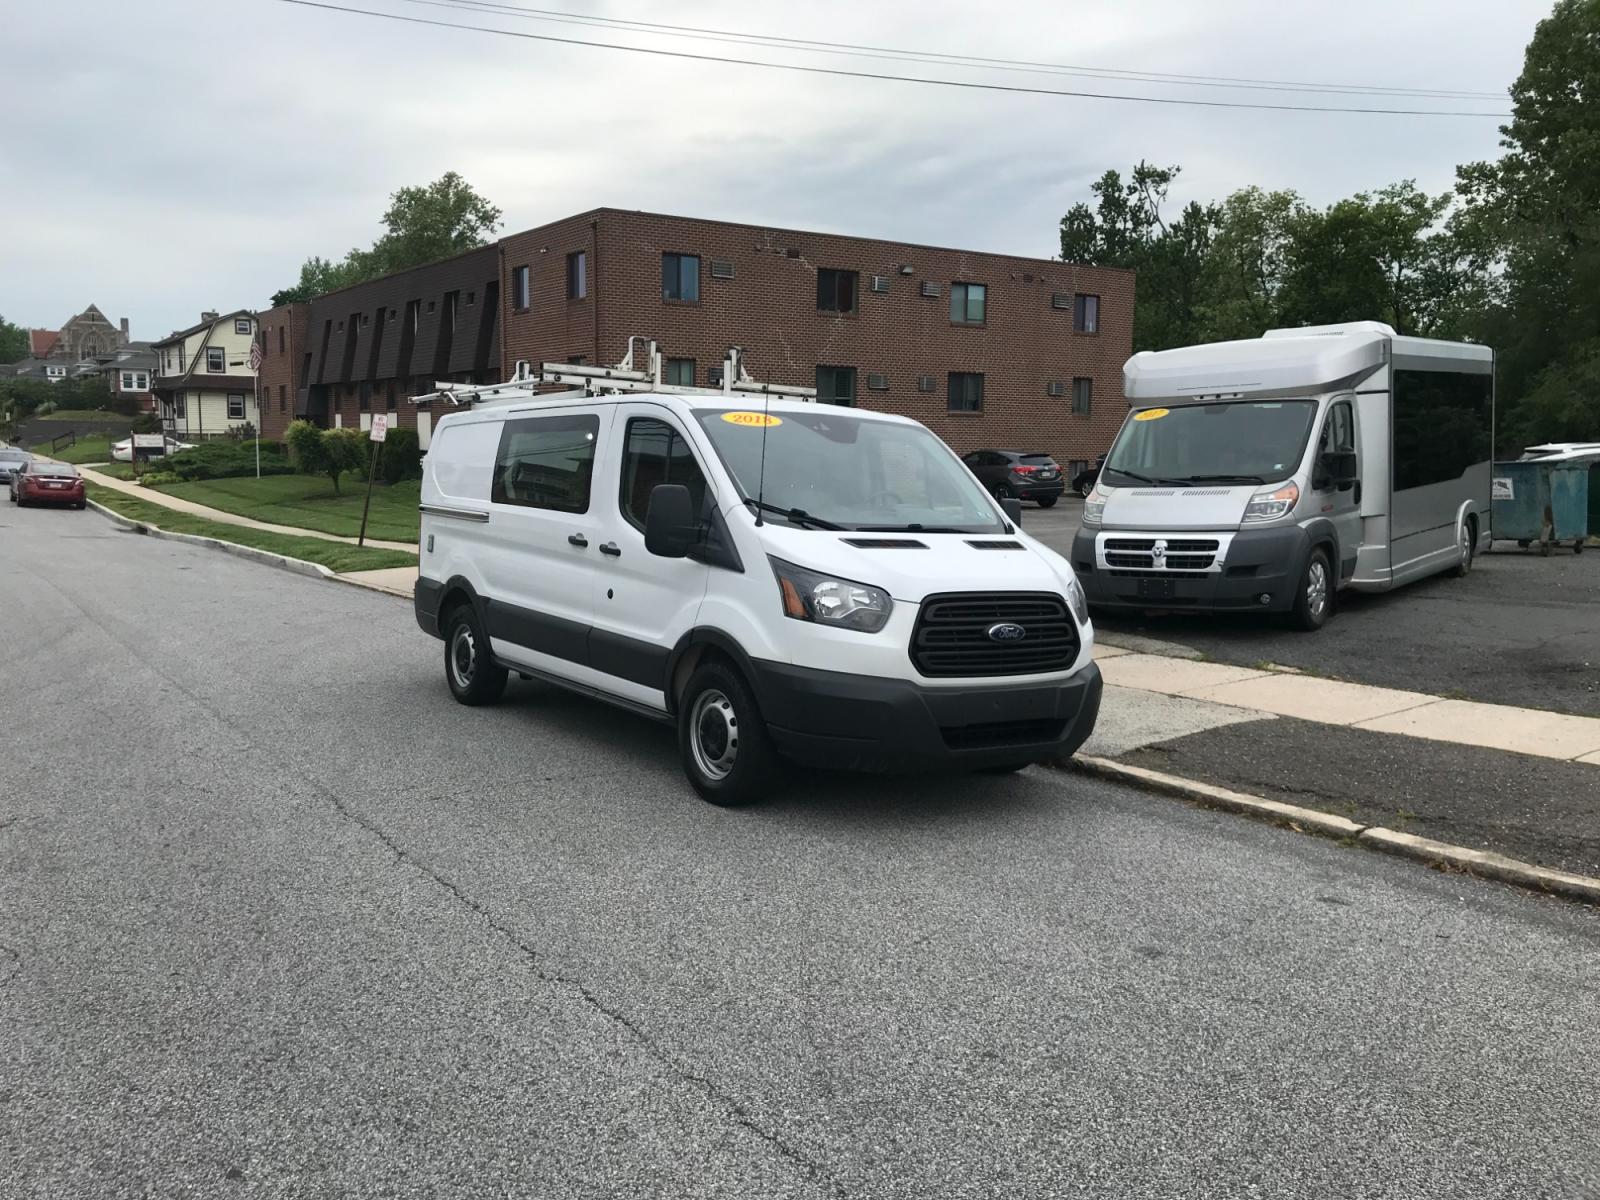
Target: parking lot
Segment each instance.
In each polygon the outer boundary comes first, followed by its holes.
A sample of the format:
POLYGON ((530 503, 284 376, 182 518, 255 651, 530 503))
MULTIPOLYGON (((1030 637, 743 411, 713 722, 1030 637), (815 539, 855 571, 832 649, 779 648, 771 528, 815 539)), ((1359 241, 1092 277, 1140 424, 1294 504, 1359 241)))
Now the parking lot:
MULTIPOLYGON (((1600 549, 1577 555, 1569 549, 1555 550, 1548 559, 1500 541, 1492 554, 1480 555, 1466 580, 1442 575, 1386 594, 1340 593, 1337 616, 1321 632, 1306 634, 1259 615, 1152 614, 1143 616, 1096 614, 1096 626, 1103 634, 1141 636, 1183 645, 1214 659, 1250 666, 1266 662, 1357 682, 1497 703, 1600 716, 1600 549)), ((1065 554, 1078 527, 1082 501, 1068 495, 1050 511, 1025 505, 1024 530, 1065 554)))

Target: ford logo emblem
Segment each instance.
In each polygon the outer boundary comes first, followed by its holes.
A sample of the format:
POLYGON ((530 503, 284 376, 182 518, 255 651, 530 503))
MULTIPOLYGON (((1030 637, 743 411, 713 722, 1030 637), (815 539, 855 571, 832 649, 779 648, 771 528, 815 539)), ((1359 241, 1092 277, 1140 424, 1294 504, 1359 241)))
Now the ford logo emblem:
POLYGON ((987 636, 994 642, 1013 642, 1023 640, 1026 636, 1026 630, 1023 626, 1013 623, 1001 623, 991 626, 987 631, 987 636))

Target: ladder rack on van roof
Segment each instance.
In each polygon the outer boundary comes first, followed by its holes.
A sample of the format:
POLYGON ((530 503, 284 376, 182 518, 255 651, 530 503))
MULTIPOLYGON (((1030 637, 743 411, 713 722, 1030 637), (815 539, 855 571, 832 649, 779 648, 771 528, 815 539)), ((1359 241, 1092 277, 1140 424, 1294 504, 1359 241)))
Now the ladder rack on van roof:
POLYGON ((720 388, 665 383, 663 377, 664 361, 655 340, 631 336, 626 356, 614 367, 568 363, 545 362, 536 375, 527 360, 518 360, 513 378, 501 384, 480 385, 439 382, 433 392, 412 397, 413 404, 426 407, 439 400, 458 407, 519 402, 576 394, 592 396, 628 393, 661 393, 706 396, 787 398, 815 402, 816 388, 760 383, 746 372, 743 347, 732 346, 723 362, 720 388), (568 392, 539 391, 540 386, 566 385, 568 392), (635 353, 641 346, 644 350, 644 364, 635 366, 635 353))

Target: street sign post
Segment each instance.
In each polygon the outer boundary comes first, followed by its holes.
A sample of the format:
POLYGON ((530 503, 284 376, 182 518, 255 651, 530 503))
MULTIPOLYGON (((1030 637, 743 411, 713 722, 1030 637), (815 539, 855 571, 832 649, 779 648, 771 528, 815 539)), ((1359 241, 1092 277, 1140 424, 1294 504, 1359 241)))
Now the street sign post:
POLYGON ((386 413, 376 413, 372 415, 369 437, 372 445, 368 469, 368 481, 358 541, 358 546, 364 545, 365 532, 367 525, 372 490, 383 443, 386 439, 388 419, 386 413))

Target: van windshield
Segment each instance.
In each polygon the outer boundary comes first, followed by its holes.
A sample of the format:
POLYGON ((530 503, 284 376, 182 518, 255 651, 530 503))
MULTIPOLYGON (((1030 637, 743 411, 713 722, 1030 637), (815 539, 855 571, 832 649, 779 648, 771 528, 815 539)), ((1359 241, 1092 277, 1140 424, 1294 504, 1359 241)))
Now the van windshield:
POLYGON ((1301 460, 1317 408, 1316 400, 1299 399, 1178 406, 1139 410, 1127 421, 1104 465, 1101 478, 1109 485, 1278 482, 1295 472, 1301 460))
POLYGON ((1001 532, 1005 527, 992 501, 943 443, 922 426, 862 418, 833 406, 818 406, 815 411, 766 414, 747 410, 703 410, 696 416, 746 501, 763 500, 763 519, 775 519, 802 528, 839 528, 855 530, 985 533, 1001 532))

